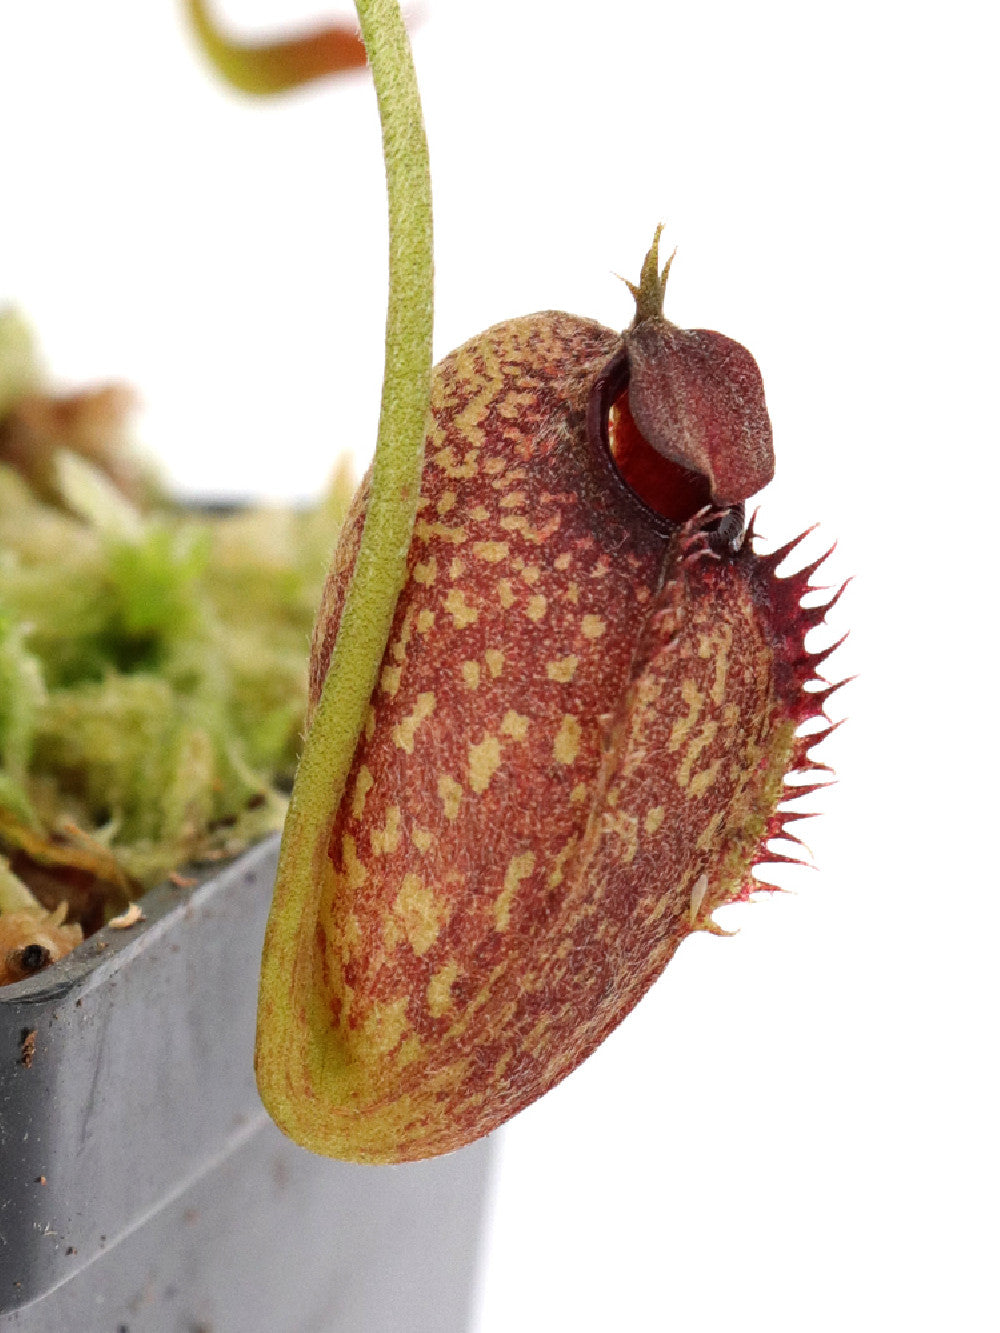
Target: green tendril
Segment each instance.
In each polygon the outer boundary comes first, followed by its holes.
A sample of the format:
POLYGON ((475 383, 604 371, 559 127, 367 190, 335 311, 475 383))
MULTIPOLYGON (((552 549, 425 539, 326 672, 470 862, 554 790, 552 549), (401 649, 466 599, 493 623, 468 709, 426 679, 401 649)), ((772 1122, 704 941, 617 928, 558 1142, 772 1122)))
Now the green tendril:
POLYGON ((263 955, 256 1058, 258 1083, 265 1105, 285 1132, 315 1150, 324 1151, 315 1129, 316 1114, 295 1091, 305 1085, 322 1097, 322 1085, 337 1081, 338 1066, 328 1015, 319 1011, 314 993, 313 944, 322 887, 330 872, 328 845, 387 642, 405 570, 419 492, 430 391, 432 320, 432 232, 429 164, 416 79, 406 32, 396 0, 355 0, 374 81, 382 126, 389 209, 389 292, 381 414, 364 531, 322 693, 306 738, 285 825, 275 890, 263 955))

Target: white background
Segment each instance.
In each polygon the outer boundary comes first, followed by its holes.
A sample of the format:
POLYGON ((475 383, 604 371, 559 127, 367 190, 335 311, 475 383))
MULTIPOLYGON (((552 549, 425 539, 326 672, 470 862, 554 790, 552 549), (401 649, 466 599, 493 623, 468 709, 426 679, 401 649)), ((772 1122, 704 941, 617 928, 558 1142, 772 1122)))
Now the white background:
MULTIPOLYGON (((612 270, 634 277, 656 221, 678 247, 667 311, 680 324, 720 329, 752 347, 764 374, 775 431, 779 474, 762 499, 760 527, 773 544, 821 520, 809 552, 837 538, 828 580, 856 577, 830 625, 852 637, 831 663, 831 676, 859 675, 830 705, 849 721, 825 747, 840 783, 812 801, 823 815, 804 830, 819 868, 785 874, 791 892, 719 914, 736 938, 692 938, 636 1013, 579 1072, 504 1130, 477 1333, 562 1330, 993 1330, 1000 1326, 998 1282, 996 731, 997 248, 995 108, 986 4, 843 3, 515 0, 428 0, 414 40, 436 181, 437 354, 500 318, 555 306, 623 326, 631 302, 612 270)), ((143 390, 142 439, 186 490, 314 494, 343 449, 366 461, 375 435, 385 291, 384 197, 374 100, 365 76, 277 103, 249 104, 219 89, 191 51, 172 2, 6 0, 2 12, 0 294, 30 313, 61 381, 122 376, 143 390)), ((304 0, 226 0, 219 12, 247 34, 316 14, 304 0)))

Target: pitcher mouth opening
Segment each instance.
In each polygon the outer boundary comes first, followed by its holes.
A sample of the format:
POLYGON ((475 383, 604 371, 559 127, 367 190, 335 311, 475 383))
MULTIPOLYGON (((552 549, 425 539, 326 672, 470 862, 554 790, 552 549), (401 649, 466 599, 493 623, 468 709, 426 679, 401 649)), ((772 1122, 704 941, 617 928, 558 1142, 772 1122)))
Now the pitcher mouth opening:
POLYGON ((623 345, 599 374, 588 403, 587 437, 614 485, 624 492, 643 520, 664 537, 669 537, 696 515, 707 510, 706 528, 713 536, 713 546, 734 551, 741 545, 745 529, 745 511, 743 503, 721 509, 713 503, 709 478, 663 456, 643 437, 630 411, 628 395, 630 372, 627 350, 623 345))

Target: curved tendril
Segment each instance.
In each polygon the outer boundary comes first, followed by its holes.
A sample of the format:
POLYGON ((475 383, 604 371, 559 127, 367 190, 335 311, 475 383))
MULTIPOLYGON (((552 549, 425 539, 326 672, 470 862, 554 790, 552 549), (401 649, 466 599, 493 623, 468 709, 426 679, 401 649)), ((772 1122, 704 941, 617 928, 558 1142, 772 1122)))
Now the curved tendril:
POLYGON ((287 816, 262 964, 256 1059, 258 1085, 266 1107, 282 1129, 300 1143, 318 1152, 331 1151, 326 1131, 344 1072, 344 1058, 315 980, 314 941, 322 892, 330 877, 329 840, 389 636, 398 595, 402 587, 419 494, 430 393, 433 286, 430 175, 418 90, 405 26, 396 0, 356 0, 381 117, 389 212, 389 292, 381 414, 364 531, 321 696, 306 737, 287 816))
POLYGON ((215 23, 204 0, 184 0, 186 12, 200 48, 223 80, 240 91, 252 95, 267 96, 289 90, 341 71, 362 67, 367 63, 364 43, 357 29, 345 24, 327 26, 276 41, 256 43, 238 41, 225 34, 215 23))

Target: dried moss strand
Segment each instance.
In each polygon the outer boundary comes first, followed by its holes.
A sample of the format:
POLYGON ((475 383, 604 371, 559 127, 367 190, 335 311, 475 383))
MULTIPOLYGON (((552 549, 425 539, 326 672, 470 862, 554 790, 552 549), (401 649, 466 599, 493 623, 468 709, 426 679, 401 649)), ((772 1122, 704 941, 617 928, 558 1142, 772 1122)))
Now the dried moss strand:
POLYGON ((265 1104, 287 1133, 321 1152, 324 1148, 307 1129, 303 1080, 311 1091, 319 1077, 336 1080, 338 1063, 329 1035, 323 1038, 312 974, 312 941, 323 879, 328 872, 327 848, 330 828, 340 802, 388 638, 396 602, 402 585, 418 497, 430 390, 432 317, 432 246, 429 166, 415 73, 401 14, 395 0, 357 0, 357 9, 373 75, 382 124, 389 207, 390 260, 385 372, 378 439, 365 530, 320 701, 307 736, 288 815, 263 959, 257 1054, 258 1081, 265 1104), (315 1012, 316 1023, 302 1022, 315 1012))

